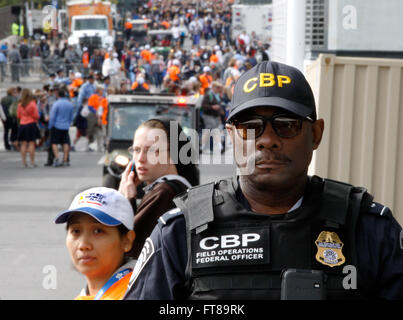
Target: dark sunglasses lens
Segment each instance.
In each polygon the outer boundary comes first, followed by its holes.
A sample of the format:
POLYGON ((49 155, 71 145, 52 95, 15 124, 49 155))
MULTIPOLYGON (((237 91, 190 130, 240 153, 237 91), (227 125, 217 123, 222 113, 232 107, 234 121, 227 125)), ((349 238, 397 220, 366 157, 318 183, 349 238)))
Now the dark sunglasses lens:
POLYGON ((274 119, 273 118, 272 124, 273 128, 277 134, 281 137, 286 138, 291 138, 296 136, 300 133, 302 126, 302 120, 300 119, 296 119, 285 117, 278 117, 274 119))
POLYGON ((255 138, 259 136, 263 133, 264 129, 264 123, 263 119, 250 119, 250 120, 239 122, 235 125, 238 133, 239 134, 241 138, 245 140, 249 138, 250 139, 255 138), (249 132, 249 137, 248 134, 248 130, 249 132), (254 137, 253 135, 254 132, 254 137))

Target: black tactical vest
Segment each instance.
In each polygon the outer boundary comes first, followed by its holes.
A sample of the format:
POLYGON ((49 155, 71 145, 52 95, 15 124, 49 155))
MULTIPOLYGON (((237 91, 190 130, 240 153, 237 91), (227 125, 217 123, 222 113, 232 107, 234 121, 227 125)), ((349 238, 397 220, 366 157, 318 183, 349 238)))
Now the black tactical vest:
POLYGON ((175 203, 184 213, 187 231, 188 261, 186 270, 187 284, 191 294, 189 299, 281 299, 281 274, 287 269, 322 270, 325 275, 326 299, 352 299, 363 298, 359 283, 359 273, 357 261, 355 232, 359 211, 368 209, 374 199, 364 189, 315 176, 310 178, 301 207, 291 212, 280 215, 269 215, 256 213, 248 210, 236 200, 237 179, 228 179, 192 188, 185 194, 175 199, 175 203), (343 281, 348 273, 343 271, 344 266, 354 266, 358 276, 358 290, 346 290, 343 286, 343 281))

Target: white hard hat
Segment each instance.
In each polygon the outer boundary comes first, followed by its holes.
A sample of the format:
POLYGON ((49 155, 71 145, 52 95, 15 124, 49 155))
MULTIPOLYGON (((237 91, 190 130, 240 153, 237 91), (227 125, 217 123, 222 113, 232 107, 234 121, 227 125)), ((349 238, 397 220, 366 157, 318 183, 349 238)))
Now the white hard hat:
POLYGON ((210 72, 211 71, 210 67, 206 66, 203 68, 203 72, 210 72))

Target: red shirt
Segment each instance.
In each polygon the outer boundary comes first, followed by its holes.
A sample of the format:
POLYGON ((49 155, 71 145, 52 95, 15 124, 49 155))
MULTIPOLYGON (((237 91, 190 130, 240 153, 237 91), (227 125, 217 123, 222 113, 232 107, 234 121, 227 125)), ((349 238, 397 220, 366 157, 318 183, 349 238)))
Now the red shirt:
POLYGON ((20 121, 20 125, 24 125, 32 123, 36 123, 39 119, 39 114, 37 106, 35 100, 32 100, 32 101, 28 103, 28 105, 24 107, 20 104, 18 105, 17 110, 17 117, 20 121))

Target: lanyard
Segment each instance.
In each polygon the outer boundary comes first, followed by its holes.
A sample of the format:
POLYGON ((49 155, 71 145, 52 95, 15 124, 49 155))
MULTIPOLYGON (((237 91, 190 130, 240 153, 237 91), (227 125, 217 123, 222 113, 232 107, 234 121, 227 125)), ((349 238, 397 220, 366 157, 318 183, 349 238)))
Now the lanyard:
POLYGON ((98 292, 94 299, 95 300, 100 300, 100 299, 107 290, 114 284, 128 274, 131 270, 132 269, 128 268, 114 274, 107 282, 98 292))

